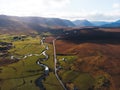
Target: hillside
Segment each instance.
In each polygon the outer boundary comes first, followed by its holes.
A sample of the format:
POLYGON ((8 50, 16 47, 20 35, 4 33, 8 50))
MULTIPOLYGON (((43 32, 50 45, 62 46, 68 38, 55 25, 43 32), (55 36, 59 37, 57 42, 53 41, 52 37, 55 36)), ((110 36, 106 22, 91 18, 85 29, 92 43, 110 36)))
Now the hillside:
POLYGON ((120 20, 107 24, 102 25, 101 27, 120 27, 120 20))
POLYGON ((94 26, 92 23, 87 20, 76 20, 72 22, 78 27, 82 27, 89 26, 94 26))
MULTIPOLYGON (((107 29, 97 28, 99 29, 98 31, 92 30, 76 30, 77 32, 78 33, 74 33, 74 29, 73 31, 67 31, 70 33, 60 39, 56 40, 57 53, 62 56, 66 56, 66 57, 70 55, 73 56, 77 56, 77 59, 73 59, 75 60, 71 62, 73 63, 67 62, 69 63, 68 65, 66 60, 65 63, 59 64, 62 65, 65 69, 66 70, 71 70, 85 74, 86 73, 88 73, 94 77, 95 81, 96 82, 100 80, 97 78, 103 78, 107 81, 101 81, 101 84, 93 84, 93 88, 92 86, 90 90, 96 90, 98 89, 94 89, 99 87, 99 90, 119 90, 120 86, 119 80, 120 76, 120 70, 119 65, 120 65, 119 61, 120 59, 119 55, 120 51, 120 29, 116 29, 119 31, 115 32, 117 31, 114 32, 114 29, 107 29), (67 65, 66 67, 64 66, 67 65)), ((64 72, 61 71, 60 74, 64 81, 64 72)), ((76 82, 77 76, 76 79, 72 80, 73 85, 77 85, 76 82)), ((79 83, 79 88, 83 88, 82 87, 79 83)), ((69 77, 73 77, 73 75, 69 75, 69 77)), ((91 84, 86 83, 86 85, 90 85, 91 84)), ((83 79, 82 76, 80 80, 83 79)), ((68 81, 71 80, 70 78, 68 81)), ((83 83, 85 82, 80 81, 83 83)), ((86 90, 88 90, 87 88, 86 90)), ((87 79, 87 76, 86 77, 87 79)), ((92 85, 92 82, 91 83, 92 85)))
MULTIPOLYGON (((72 65, 70 65, 70 68, 75 70, 76 71, 83 73, 88 73, 92 74, 92 76, 96 78, 100 76, 104 76, 109 80, 111 84, 109 86, 108 85, 109 89, 107 88, 107 90, 115 90, 119 90, 120 86, 119 80, 120 76, 120 71, 119 64, 120 66, 119 60, 120 60, 119 56, 120 50, 120 45, 114 44, 103 44, 88 42, 81 43, 79 44, 71 43, 70 41, 58 40, 56 42, 57 52, 62 53, 63 55, 67 54, 68 55, 77 55, 78 58, 75 61, 74 60, 72 65)), ((99 90, 106 90, 106 89, 106 86, 100 86, 102 89, 99 90)), ((95 85, 94 87, 96 87, 95 85)))
POLYGON ((91 23, 95 26, 101 26, 107 24, 109 24, 109 22, 101 21, 91 21, 91 23))
POLYGON ((0 15, 0 32, 1 34, 4 33, 14 34, 12 33, 21 34, 25 34, 23 33, 28 34, 39 33, 46 32, 58 33, 58 31, 56 32, 56 30, 60 30, 59 32, 61 33, 62 32, 60 31, 65 29, 66 31, 66 28, 70 29, 74 28, 87 27, 91 30, 89 27, 97 27, 95 26, 104 27, 120 27, 120 22, 119 20, 115 22, 111 23, 106 22, 102 22, 98 21, 94 22, 91 21, 91 22, 87 20, 77 20, 72 22, 72 21, 64 19, 55 18, 51 18, 37 17, 22 17, 12 16, 0 15))
POLYGON ((24 17, 10 16, 0 15, 0 32, 3 33, 35 33, 36 31, 39 32, 42 30, 48 30, 52 28, 56 28, 67 27, 71 27, 75 26, 71 21, 57 18, 51 18, 35 17, 24 17))
MULTIPOLYGON (((60 69, 59 72, 59 76, 60 74, 61 78, 66 84, 68 88, 72 88, 76 86, 77 87, 82 90, 119 90, 120 86, 119 80, 120 76, 120 70, 119 65, 120 65, 119 61, 120 59, 119 55, 120 51, 120 28, 82 28, 80 29, 73 29, 64 31, 64 32, 56 41, 56 51, 57 53, 58 65, 60 69)), ((47 40, 45 40, 49 43, 52 43, 52 40, 56 38, 54 37, 47 37, 47 40)))
POLYGON ((14 17, 10 17, 2 15, 0 17, 0 33, 10 33, 8 34, 17 33, 22 33, 20 34, 25 33, 34 33, 37 31, 32 30, 28 25, 23 22, 18 21, 20 20, 14 19, 12 18, 14 17))

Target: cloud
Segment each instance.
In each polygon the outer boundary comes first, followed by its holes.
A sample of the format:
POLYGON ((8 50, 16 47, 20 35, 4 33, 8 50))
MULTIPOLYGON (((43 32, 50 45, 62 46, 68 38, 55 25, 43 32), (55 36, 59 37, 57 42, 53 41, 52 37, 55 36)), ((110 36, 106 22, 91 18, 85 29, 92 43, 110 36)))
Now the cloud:
POLYGON ((66 12, 62 11, 64 12, 57 12, 53 13, 55 12, 52 13, 52 12, 45 15, 43 16, 49 17, 53 17, 66 19, 73 20, 79 20, 77 19, 81 20, 86 19, 92 21, 115 21, 119 19, 120 17, 120 11, 114 11, 103 13, 93 11, 95 12, 73 12, 75 13, 71 12, 66 12))
POLYGON ((105 10, 101 11, 96 9, 98 8, 93 9, 93 11, 86 8, 82 8, 76 7, 73 5, 73 0, 0 0, 0 14, 12 15, 21 16, 35 16, 50 17, 61 18, 73 20, 77 19, 81 19, 96 20, 104 20, 109 21, 116 20, 120 18, 120 3, 115 3, 111 6, 114 7, 110 10, 112 11, 106 11, 108 10, 104 11, 105 10), (97 11, 94 11, 95 10, 97 11))
POLYGON ((66 5, 70 3, 70 0, 0 0, 0 13, 2 13, 10 15, 10 14, 13 15, 19 15, 23 16, 30 15, 42 15, 43 13, 50 12, 56 10, 63 9, 68 6, 66 5))
POLYGON ((86 17, 90 20, 95 21, 93 20, 100 21, 113 21, 118 20, 119 17, 120 19, 120 15, 112 15, 108 14, 110 15, 106 14, 97 14, 93 15, 86 17))
POLYGON ((113 6, 113 8, 120 8, 120 3, 114 3, 113 6))
POLYGON ((67 6, 70 2, 70 0, 41 0, 44 2, 44 6, 47 6, 49 10, 50 8, 53 9, 59 9, 67 7, 67 6))

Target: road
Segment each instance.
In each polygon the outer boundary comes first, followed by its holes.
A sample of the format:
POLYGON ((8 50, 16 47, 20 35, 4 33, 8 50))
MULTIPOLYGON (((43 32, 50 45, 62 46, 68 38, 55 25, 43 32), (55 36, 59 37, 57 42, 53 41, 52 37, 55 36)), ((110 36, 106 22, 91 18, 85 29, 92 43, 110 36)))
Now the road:
POLYGON ((54 65, 55 75, 57 79, 60 83, 64 90, 67 90, 65 86, 59 77, 57 73, 57 69, 56 65, 57 67, 57 63, 56 50, 55 43, 56 39, 54 39, 53 42, 54 54, 54 65))

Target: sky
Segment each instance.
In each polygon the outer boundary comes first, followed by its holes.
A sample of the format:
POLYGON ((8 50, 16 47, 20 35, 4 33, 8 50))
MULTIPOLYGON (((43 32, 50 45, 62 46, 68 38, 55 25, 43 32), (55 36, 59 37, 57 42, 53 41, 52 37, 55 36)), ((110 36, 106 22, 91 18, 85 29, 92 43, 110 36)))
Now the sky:
POLYGON ((86 19, 92 21, 115 21, 120 19, 120 0, 0 0, 0 14, 15 16, 34 16, 45 17, 56 18, 60 18, 72 20, 81 20, 86 19))

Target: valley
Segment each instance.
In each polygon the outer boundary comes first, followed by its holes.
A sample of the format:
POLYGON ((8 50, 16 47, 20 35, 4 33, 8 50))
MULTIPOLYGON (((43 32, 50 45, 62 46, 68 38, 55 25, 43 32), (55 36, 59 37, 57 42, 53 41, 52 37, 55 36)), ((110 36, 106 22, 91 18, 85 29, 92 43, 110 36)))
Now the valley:
MULTIPOLYGON (((114 21, 110 23, 114 23, 115 27, 109 27, 108 22, 93 22, 101 25, 102 23, 106 24, 107 27, 101 26, 96 26, 85 20, 83 21, 77 20, 77 27, 72 21, 63 19, 55 18, 30 17, 22 17, 6 16, 2 15, 4 16, 0 16, 0 90, 120 90, 120 81, 119 83, 120 76, 120 66, 119 68, 120 62, 119 63, 120 57, 119 58, 120 49, 120 27, 116 26, 114 21)), ((119 24, 119 21, 116 22, 119 24)))

